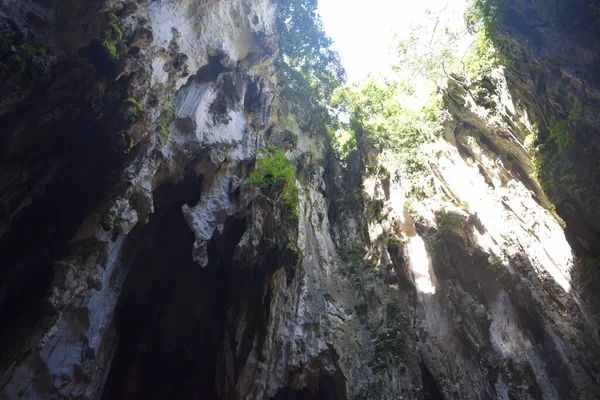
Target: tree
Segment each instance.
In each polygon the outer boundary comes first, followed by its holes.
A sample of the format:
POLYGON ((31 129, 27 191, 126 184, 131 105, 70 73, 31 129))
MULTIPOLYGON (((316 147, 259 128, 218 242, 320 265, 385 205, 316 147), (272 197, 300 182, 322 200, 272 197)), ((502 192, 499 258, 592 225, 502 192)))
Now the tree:
POLYGON ((477 20, 480 10, 472 5, 465 14, 465 18, 468 22, 466 27, 455 23, 455 18, 445 7, 437 12, 428 11, 428 20, 421 24, 412 27, 409 35, 405 38, 397 37, 398 42, 397 46, 398 64, 393 67, 398 73, 414 77, 422 77, 436 84, 443 78, 452 78, 452 74, 458 73, 465 77, 479 79, 490 73, 496 64, 494 50, 492 43, 488 37, 485 29, 478 29, 481 24, 473 22, 477 20))
POLYGON ((464 30, 451 26, 450 21, 445 19, 447 7, 435 12, 427 11, 429 18, 425 23, 411 27, 410 35, 405 38, 397 37, 398 42, 397 46, 398 64, 393 68, 398 72, 426 78, 436 81, 447 76, 449 72, 460 69, 460 49, 461 39, 467 34, 464 30))
POLYGON ((326 34, 317 11, 317 0, 282 0, 280 3, 277 24, 280 35, 280 53, 276 64, 278 68, 283 85, 293 94, 293 98, 311 108, 324 122, 330 118, 327 109, 333 91, 345 81, 345 73, 338 54, 331 49, 332 41, 326 34))
MULTIPOLYGON (((438 118, 439 104, 435 103, 440 99, 434 95, 430 102, 420 109, 414 109, 403 105, 403 98, 411 99, 406 103, 413 103, 414 95, 413 88, 405 82, 389 80, 374 76, 370 76, 364 81, 349 88, 341 88, 336 91, 332 99, 332 105, 348 116, 348 121, 344 126, 342 133, 351 131, 354 135, 361 134, 382 152, 389 151, 398 155, 398 161, 409 174, 423 169, 423 161, 418 148, 429 139, 439 127, 438 118)), ((352 149, 349 145, 356 145, 356 140, 340 140, 341 133, 338 133, 337 149, 343 158, 352 149)))

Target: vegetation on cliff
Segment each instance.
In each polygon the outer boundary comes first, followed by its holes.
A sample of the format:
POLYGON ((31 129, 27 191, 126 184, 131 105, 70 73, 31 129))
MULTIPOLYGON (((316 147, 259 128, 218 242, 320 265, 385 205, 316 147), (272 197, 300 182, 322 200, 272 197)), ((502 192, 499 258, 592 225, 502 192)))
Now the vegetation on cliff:
POLYGON ((317 11, 318 4, 317 0, 284 0, 279 3, 279 11, 277 19, 277 24, 280 36, 279 47, 280 51, 276 64, 284 90, 292 100, 304 107, 308 107, 319 123, 331 123, 328 107, 333 91, 345 81, 345 71, 341 64, 339 56, 335 51, 331 49, 332 41, 326 34, 317 11))
POLYGON ((38 44, 26 31, 16 30, 10 30, 0 33, 0 77, 3 86, 9 90, 15 89, 19 90, 31 87, 36 80, 40 78, 45 69, 46 63, 46 49, 38 44))
POLYGON ((274 199, 274 204, 276 208, 281 201, 291 214, 297 217, 298 198, 299 190, 295 183, 296 167, 286 157, 284 152, 280 149, 269 147, 265 147, 257 159, 255 170, 249 175, 249 180, 264 190, 270 197, 274 199))

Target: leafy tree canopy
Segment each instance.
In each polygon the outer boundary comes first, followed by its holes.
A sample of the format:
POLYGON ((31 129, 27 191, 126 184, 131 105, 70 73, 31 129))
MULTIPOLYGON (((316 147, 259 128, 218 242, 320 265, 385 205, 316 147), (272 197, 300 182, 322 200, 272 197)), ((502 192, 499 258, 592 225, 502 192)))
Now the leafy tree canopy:
POLYGON ((338 54, 331 49, 332 41, 326 34, 317 11, 318 0, 280 0, 277 24, 280 35, 280 52, 277 64, 284 86, 290 91, 294 99, 312 108, 325 123, 329 118, 327 107, 333 91, 345 81, 345 73, 338 54))
MULTIPOLYGON (((453 73, 458 73, 463 76, 478 79, 491 72, 496 63, 493 45, 484 31, 475 32, 476 26, 472 23, 468 31, 476 36, 469 35, 466 28, 463 24, 458 25, 453 21, 452 14, 448 19, 446 7, 435 12, 428 11, 428 19, 421 24, 412 27, 409 35, 405 37, 397 37, 397 48, 398 62, 393 68, 401 74, 424 78, 437 84, 441 78, 447 78, 453 73)), ((466 18, 477 18, 471 14, 480 12, 478 8, 471 7, 467 12, 466 18)))
POLYGON ((375 76, 371 76, 361 83, 348 88, 341 88, 336 91, 332 99, 332 104, 348 116, 348 122, 344 124, 344 128, 338 131, 334 140, 334 144, 343 158, 356 147, 356 134, 363 135, 381 151, 389 150, 399 156, 399 162, 409 174, 421 170, 423 161, 418 148, 429 139, 440 129, 439 119, 441 111, 439 95, 433 95, 422 105, 414 106, 418 101, 415 96, 414 89, 410 84, 404 81, 387 80, 375 76), (348 135, 351 131, 355 135, 348 135))

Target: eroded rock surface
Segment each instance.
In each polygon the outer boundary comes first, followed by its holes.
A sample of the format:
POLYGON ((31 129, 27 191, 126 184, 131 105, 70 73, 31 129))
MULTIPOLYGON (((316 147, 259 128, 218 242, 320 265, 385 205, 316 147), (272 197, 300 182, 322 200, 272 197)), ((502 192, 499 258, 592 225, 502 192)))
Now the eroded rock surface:
MULTIPOLYGON (((328 136, 291 111, 290 100, 281 94, 273 62, 277 54, 276 4, 268 0, 118 2, 38 1, 5 1, 0 8, 8 30, 28 29, 47 50, 47 72, 28 87, 7 93, 0 104, 2 125, 0 251, 2 258, 0 295, 0 396, 4 399, 434 399, 594 399, 600 392, 597 298, 592 290, 599 277, 583 272, 584 259, 597 258, 596 187, 589 186, 590 200, 563 182, 551 189, 538 181, 525 137, 535 130, 547 135, 551 118, 565 118, 573 104, 581 105, 578 136, 596 154, 598 84, 592 68, 598 56, 595 40, 584 43, 542 27, 532 44, 531 31, 506 33, 522 53, 517 65, 477 83, 453 76, 444 89, 445 137, 427 145, 426 191, 410 201, 392 166, 377 168, 386 160, 364 141, 343 167, 334 156, 328 136), (297 221, 247 179, 264 144, 277 143, 297 169, 296 184, 301 188, 297 221), (556 193, 565 194, 554 209, 556 193)), ((590 182, 594 175, 584 164, 574 166, 590 182)))

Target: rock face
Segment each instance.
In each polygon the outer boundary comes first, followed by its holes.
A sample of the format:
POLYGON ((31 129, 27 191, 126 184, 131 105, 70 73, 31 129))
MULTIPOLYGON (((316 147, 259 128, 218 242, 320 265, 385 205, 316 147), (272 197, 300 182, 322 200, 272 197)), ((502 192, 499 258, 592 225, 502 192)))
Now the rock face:
MULTIPOLYGON (((598 42, 558 33, 552 26, 502 32, 519 50, 515 65, 477 83, 453 76, 444 88, 445 136, 423 149, 429 159, 424 193, 409 199, 391 167, 386 173, 366 140, 343 167, 336 159, 326 133, 311 130, 279 90, 273 62, 277 54, 276 5, 268 0, 122 2, 21 0, 2 3, 3 35, 14 37, 28 26, 46 70, 21 85, 7 86, 0 105, 2 123, 0 252, 3 261, 0 276, 0 398, 5 399, 490 399, 594 399, 600 392, 598 329, 597 267, 583 268, 599 256, 595 172, 575 154, 558 154, 559 162, 573 167, 584 183, 561 171, 557 185, 548 188, 549 177, 534 178, 533 148, 523 143, 528 135, 539 132, 538 142, 543 144, 575 104, 580 109, 569 125, 589 157, 597 157, 598 42), (297 168, 296 183, 301 189, 297 220, 248 180, 260 148, 276 143, 297 168)), ((532 16, 516 1, 515 14, 532 16)))

